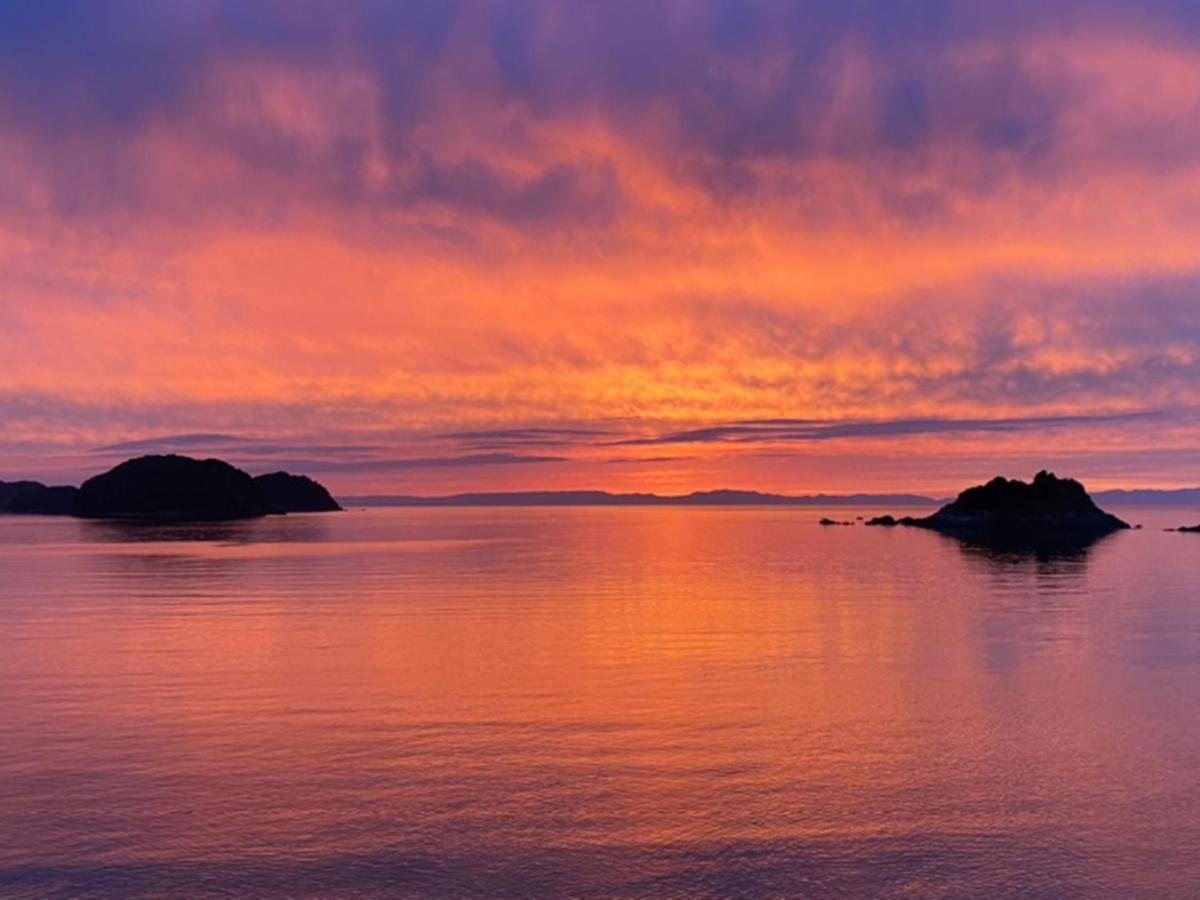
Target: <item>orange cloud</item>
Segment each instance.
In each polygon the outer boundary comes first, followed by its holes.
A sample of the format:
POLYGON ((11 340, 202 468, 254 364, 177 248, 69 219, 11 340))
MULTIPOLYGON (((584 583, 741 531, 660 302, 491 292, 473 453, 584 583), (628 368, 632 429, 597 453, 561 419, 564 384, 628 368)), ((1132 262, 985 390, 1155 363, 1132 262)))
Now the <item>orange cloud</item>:
MULTIPOLYGON (((696 66, 697 87, 653 84, 645 100, 626 95, 613 72, 577 87, 574 105, 560 51, 574 25, 546 16, 530 30, 525 87, 498 54, 483 53, 487 17, 474 13, 449 28, 439 54, 417 59, 411 97, 376 58, 350 44, 319 56, 229 50, 203 57, 178 99, 124 131, 84 130, 57 142, 16 118, 0 128, 0 187, 14 189, 0 211, 0 265, 8 275, 0 318, 0 401, 10 398, 9 440, 79 447, 178 429, 386 441, 418 459, 429 436, 451 429, 608 422, 633 435, 747 419, 886 420, 929 416, 973 418, 1176 410, 1179 447, 1194 439, 1198 335, 1189 298, 1200 262, 1200 167, 1188 114, 1200 99, 1200 49, 1148 29, 1044 30, 1013 39, 977 34, 943 47, 920 65, 857 34, 839 34, 811 65, 787 41, 763 39, 759 53, 723 51, 696 66)), ((620 468, 605 449, 581 441, 562 450, 569 466, 482 466, 478 484, 597 483, 645 486, 822 486, 861 477, 834 464, 842 446, 691 447, 683 458, 620 468)), ((1096 429, 1051 435, 855 438, 854 451, 890 459, 897 439, 929 461, 928 487, 945 461, 991 451, 1022 459, 1042 447, 1067 456, 1096 448, 1096 429)), ((331 476, 362 487, 432 476, 384 469, 331 476)), ((1128 426, 1113 454, 1153 448, 1128 426)), ((1190 477, 1182 457, 1165 480, 1190 477)), ((475 476, 440 471, 440 485, 475 476)))

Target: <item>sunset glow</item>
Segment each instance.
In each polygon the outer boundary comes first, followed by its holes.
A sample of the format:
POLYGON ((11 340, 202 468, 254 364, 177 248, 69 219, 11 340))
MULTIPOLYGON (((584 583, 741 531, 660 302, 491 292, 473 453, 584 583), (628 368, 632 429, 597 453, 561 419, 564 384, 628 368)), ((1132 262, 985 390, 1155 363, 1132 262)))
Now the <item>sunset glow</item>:
POLYGON ((1058 466, 1098 488, 1200 484, 1200 12, 1189 2, 1031 4, 695 2, 313 3, 16 4, 0 13, 0 454, 5 476, 75 481, 143 449, 222 456, 255 472, 284 467, 316 474, 338 494, 553 488, 677 491, 722 487, 798 492, 896 489, 944 492, 987 476, 1058 466))

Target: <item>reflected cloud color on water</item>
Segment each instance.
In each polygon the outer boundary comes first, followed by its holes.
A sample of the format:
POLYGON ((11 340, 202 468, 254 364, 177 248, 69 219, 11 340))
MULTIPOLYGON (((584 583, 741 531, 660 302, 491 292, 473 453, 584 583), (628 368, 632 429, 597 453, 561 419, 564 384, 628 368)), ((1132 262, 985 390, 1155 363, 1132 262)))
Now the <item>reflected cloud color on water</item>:
POLYGON ((0 520, 0 860, 0 895, 17 897, 290 896, 407 897, 877 896, 1190 897, 1200 871, 1193 812, 1200 800, 1200 717, 1193 700, 1200 650, 1199 575, 1186 536, 1126 531, 1070 555, 992 552, 912 529, 820 528, 814 509, 379 509, 158 531, 63 520, 0 520))

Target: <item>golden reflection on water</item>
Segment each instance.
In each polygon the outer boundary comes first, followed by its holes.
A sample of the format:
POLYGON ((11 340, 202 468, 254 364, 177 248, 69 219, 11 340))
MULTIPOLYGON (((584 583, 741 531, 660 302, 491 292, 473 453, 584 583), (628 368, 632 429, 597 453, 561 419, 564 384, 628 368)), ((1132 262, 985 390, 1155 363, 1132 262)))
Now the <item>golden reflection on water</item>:
POLYGON ((818 527, 814 511, 714 509, 377 510, 157 532, 66 521, 28 542, 10 521, 0 525, 0 709, 7 724, 0 741, 0 890, 36 896, 211 894, 390 896, 872 896, 987 895, 1185 896, 1200 876, 1200 850, 1190 812, 1199 798, 1200 718, 1192 701, 1198 653, 1197 571, 1175 535, 1128 533, 1064 557, 993 554, 920 532, 818 527))

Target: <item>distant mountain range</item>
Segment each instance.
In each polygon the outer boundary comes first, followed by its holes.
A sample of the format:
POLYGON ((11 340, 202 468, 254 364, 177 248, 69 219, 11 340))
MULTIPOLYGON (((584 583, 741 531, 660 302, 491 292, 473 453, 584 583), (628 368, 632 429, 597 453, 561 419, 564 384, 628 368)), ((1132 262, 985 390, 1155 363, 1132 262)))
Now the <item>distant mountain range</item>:
MULTIPOLYGON (((914 494, 881 494, 859 493, 844 495, 819 494, 809 495, 784 495, 754 491, 726 490, 701 491, 680 495, 662 495, 650 493, 614 493, 596 490, 572 491, 479 492, 432 497, 405 495, 381 495, 347 496, 340 498, 345 505, 375 507, 430 507, 577 506, 737 506, 878 507, 882 506, 913 507, 940 506, 949 500, 914 494)), ((1114 490, 1097 492, 1091 495, 1099 505, 1126 506, 1200 507, 1200 488, 1173 490, 1114 490)))
POLYGON ((1200 507, 1200 488, 1189 488, 1172 490, 1113 490, 1096 492, 1091 495, 1098 505, 1131 506, 1200 507))
POLYGON ((925 496, 905 494, 872 494, 791 496, 751 491, 729 490, 700 491, 682 495, 661 495, 649 493, 614 493, 597 491, 547 491, 468 493, 437 497, 425 497, 401 495, 378 495, 343 497, 342 502, 349 505, 366 506, 403 506, 426 507, 457 506, 735 506, 747 505, 760 506, 935 506, 939 501, 925 496))

